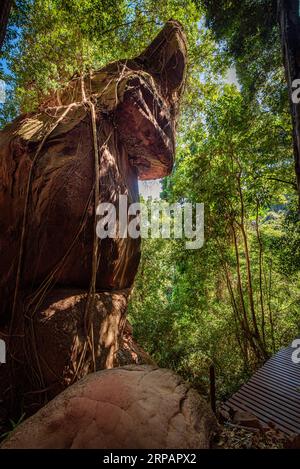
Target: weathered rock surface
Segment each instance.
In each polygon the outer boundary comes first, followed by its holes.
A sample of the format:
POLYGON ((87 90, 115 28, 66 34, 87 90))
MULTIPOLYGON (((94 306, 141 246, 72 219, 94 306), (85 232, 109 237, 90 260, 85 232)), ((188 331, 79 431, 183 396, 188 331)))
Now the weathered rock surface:
MULTIPOLYGON (((155 364, 148 354, 134 341, 132 334, 132 328, 126 319, 126 312, 129 290, 122 290, 114 292, 103 292, 95 294, 93 329, 93 354, 87 345, 86 334, 84 326, 84 317, 87 293, 81 290, 56 289, 50 292, 38 309, 37 314, 29 315, 29 311, 34 312, 34 305, 27 313, 27 317, 23 318, 23 324, 17 328, 22 333, 13 339, 12 345, 15 353, 15 358, 20 365, 15 365, 18 381, 23 384, 18 397, 23 401, 23 410, 30 415, 40 408, 42 404, 53 398, 64 389, 93 370, 107 369, 128 364, 155 364), (23 356, 27 358, 26 362, 22 363, 23 356)), ((10 387, 6 378, 9 374, 8 368, 10 358, 7 363, 2 365, 0 369, 0 401, 5 398, 5 388, 10 387)))
POLYGON ((25 412, 32 413, 38 409, 42 403, 52 398, 68 386, 91 371, 113 368, 119 346, 120 335, 125 325, 127 302, 129 290, 121 290, 114 292, 103 292, 95 294, 93 309, 93 343, 88 346, 84 320, 86 303, 88 294, 84 291, 80 290, 57 289, 50 292, 36 311, 33 304, 28 310, 22 326, 18 328, 22 333, 21 338, 15 337, 12 346, 17 353, 17 357, 22 363, 22 357, 26 355, 26 362, 18 370, 19 380, 23 385, 25 412))
POLYGON ((133 329, 130 323, 126 320, 122 335, 121 336, 119 342, 119 347, 116 354, 115 359, 115 366, 121 366, 133 364, 140 365, 146 364, 147 365, 158 366, 155 362, 149 355, 135 340, 133 336, 133 329))
POLYGON ((205 401, 179 377, 171 371, 149 366, 128 366, 91 374, 63 392, 33 416, 19 426, 3 443, 1 448, 121 448, 208 448, 217 424, 214 416, 205 401))

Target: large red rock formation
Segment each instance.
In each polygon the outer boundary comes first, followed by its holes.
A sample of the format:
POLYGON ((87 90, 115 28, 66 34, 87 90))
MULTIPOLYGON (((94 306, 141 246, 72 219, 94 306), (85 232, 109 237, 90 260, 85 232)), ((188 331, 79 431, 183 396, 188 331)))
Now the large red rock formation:
MULTIPOLYGON (((37 113, 20 117, 2 131, 0 138, 1 177, 0 196, 1 224, 1 271, 0 286, 2 293, 1 310, 8 317, 10 313, 12 292, 14 288, 26 194, 30 170, 32 175, 29 191, 28 210, 22 274, 22 288, 37 289, 46 279, 53 284, 82 288, 86 288, 90 285, 93 239, 95 235, 93 221, 94 209, 92 196, 95 184, 93 135, 89 107, 82 102, 81 79, 77 77, 49 106, 37 113), (37 150, 46 135, 47 137, 35 161, 37 150), (57 125, 58 120, 71 105, 69 111, 57 125)), ((115 63, 85 78, 85 95, 95 103, 96 109, 98 148, 100 154, 99 187, 99 202, 117 202, 119 194, 128 195, 129 203, 138 200, 137 179, 152 179, 169 174, 173 163, 176 113, 184 76, 185 54, 185 44, 182 32, 177 23, 170 22, 146 52, 135 60, 115 63)), ((131 286, 137 269, 139 257, 139 241, 129 239, 105 240, 100 243, 100 262, 98 270, 96 288, 101 289, 117 289, 131 286)))
POLYGON ((160 178, 170 173, 173 164, 175 131, 179 100, 183 88, 186 60, 186 42, 181 26, 175 21, 169 21, 150 46, 136 59, 119 61, 89 75, 72 79, 66 88, 42 104, 37 112, 20 116, 0 133, 0 259, 0 333, 7 340, 9 376, 13 383, 12 389, 31 396, 41 396, 43 401, 89 371, 112 366, 124 325, 127 300, 139 263, 140 239, 122 238, 98 240, 95 231, 95 210, 98 202, 110 202, 117 205, 120 194, 127 195, 129 204, 138 200, 138 179, 160 178))

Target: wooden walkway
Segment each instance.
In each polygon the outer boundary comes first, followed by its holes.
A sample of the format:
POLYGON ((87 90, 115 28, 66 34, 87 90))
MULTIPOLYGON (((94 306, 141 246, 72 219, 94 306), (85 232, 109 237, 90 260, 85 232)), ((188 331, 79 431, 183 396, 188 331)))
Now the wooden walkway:
POLYGON ((293 363, 292 358, 292 354, 295 350, 290 346, 281 350, 265 363, 263 367, 258 370, 247 383, 240 388, 225 404, 225 408, 237 409, 255 415, 262 424, 272 423, 283 432, 288 435, 300 435, 300 364, 293 363))

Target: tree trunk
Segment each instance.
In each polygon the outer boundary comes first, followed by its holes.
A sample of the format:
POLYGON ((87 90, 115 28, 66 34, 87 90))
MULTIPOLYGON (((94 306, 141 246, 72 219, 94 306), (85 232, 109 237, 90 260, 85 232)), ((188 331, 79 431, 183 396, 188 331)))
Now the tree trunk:
POLYGON ((281 32, 281 37, 284 59, 284 63, 289 93, 293 127, 295 167, 298 191, 300 197, 300 103, 297 104, 292 102, 292 94, 293 90, 292 85, 294 80, 300 79, 300 19, 299 12, 300 8, 299 4, 299 0, 278 0, 278 16, 281 32))
POLYGON ((12 0, 1 0, 0 9, 0 52, 5 38, 7 26, 9 18, 10 11, 12 6, 12 0))

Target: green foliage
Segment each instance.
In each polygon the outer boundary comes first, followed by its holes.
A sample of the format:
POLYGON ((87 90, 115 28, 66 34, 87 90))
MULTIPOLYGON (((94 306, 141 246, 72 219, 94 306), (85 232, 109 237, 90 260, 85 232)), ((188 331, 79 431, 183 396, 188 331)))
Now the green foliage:
POLYGON ((11 426, 11 429, 8 431, 0 435, 0 438, 3 439, 8 437, 24 420, 26 416, 25 412, 24 414, 23 412, 17 421, 10 419, 9 418, 9 422, 11 426))
POLYGON ((244 92, 250 98, 265 99, 265 106, 271 106, 277 111, 287 107, 287 92, 282 64, 282 55, 279 26, 277 20, 277 0, 221 0, 196 0, 195 2, 199 9, 204 6, 208 26, 212 29, 218 41, 221 41, 223 51, 235 64, 238 76, 244 92))
POLYGON ((299 302, 299 273, 293 269, 286 273, 285 255, 293 262, 293 250, 297 248, 298 229, 291 214, 295 194, 290 122, 288 114, 265 112, 264 106, 252 108, 235 86, 218 83, 216 77, 214 87, 200 88, 198 98, 201 102, 201 112, 190 122, 190 108, 183 112, 178 143, 176 164, 172 175, 164 180, 162 196, 169 202, 186 200, 205 203, 205 245, 200 251, 187 251, 180 241, 144 240, 143 259, 129 311, 138 341, 151 353, 161 366, 172 366, 203 392, 208 390, 208 367, 211 362, 215 363, 217 374, 217 388, 219 397, 225 397, 238 387, 263 360, 297 335, 299 326, 298 314, 299 302), (289 229, 295 233, 293 238, 289 229))
POLYGON ((192 1, 168 0, 162 3, 157 0, 144 0, 133 2, 126 0, 117 1, 83 0, 18 0, 12 15, 4 48, 3 57, 6 67, 2 67, 1 77, 9 84, 12 91, 3 110, 2 124, 21 111, 26 112, 34 110, 48 95, 63 87, 72 76, 93 69, 97 69, 114 60, 133 57, 139 54, 157 33, 168 19, 173 18, 182 22, 189 40, 190 72, 202 70, 202 64, 212 51, 213 43, 208 32, 203 29, 199 32, 199 22, 201 15, 192 1), (202 48, 197 47, 196 38, 204 44, 202 48))
POLYGON ((296 201, 292 200, 289 206, 289 210, 284 215, 282 221, 282 235, 279 239, 274 237, 271 242, 273 247, 274 255, 277 255, 276 260, 277 258, 278 267, 287 277, 296 275, 300 269, 300 223, 298 207, 298 200, 296 206, 296 201))

